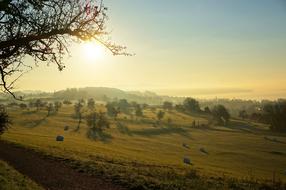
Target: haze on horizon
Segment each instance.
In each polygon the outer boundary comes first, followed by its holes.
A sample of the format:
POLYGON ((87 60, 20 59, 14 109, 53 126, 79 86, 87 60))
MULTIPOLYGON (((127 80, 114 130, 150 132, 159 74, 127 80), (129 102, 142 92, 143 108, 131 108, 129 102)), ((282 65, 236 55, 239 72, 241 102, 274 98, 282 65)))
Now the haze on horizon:
MULTIPOLYGON (((16 85, 17 90, 36 90, 51 91, 74 87, 99 86, 113 87, 125 90, 149 90, 162 94, 176 96, 218 97, 231 98, 273 99, 286 97, 286 55, 286 2, 282 0, 271 1, 267 0, 240 1, 228 0, 213 1, 209 0, 196 1, 192 0, 183 0, 179 2, 168 0, 147 1, 113 0, 104 0, 105 4, 109 9, 109 28, 113 41, 127 46, 129 52, 137 54, 131 57, 114 57, 106 50, 96 47, 95 57, 89 59, 90 51, 78 44, 73 45, 71 53, 72 57, 66 59, 66 69, 62 72, 58 72, 57 67, 52 65, 48 68, 43 64, 22 77, 16 85)), ((32 60, 25 60, 32 64, 32 60)))

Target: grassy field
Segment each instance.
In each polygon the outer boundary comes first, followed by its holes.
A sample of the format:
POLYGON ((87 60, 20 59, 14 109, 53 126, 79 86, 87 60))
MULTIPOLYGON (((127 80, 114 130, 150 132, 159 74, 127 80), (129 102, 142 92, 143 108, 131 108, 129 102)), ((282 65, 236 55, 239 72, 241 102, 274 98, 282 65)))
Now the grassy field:
POLYGON ((235 183, 242 187, 248 182, 248 188, 257 187, 258 182, 263 181, 273 183, 273 175, 276 181, 286 181, 286 135, 273 134, 268 131, 268 126, 260 124, 233 119, 228 126, 212 126, 192 127, 193 120, 201 124, 207 124, 208 118, 198 115, 191 116, 174 111, 168 112, 159 125, 154 125, 156 113, 148 109, 144 111, 144 117, 138 118, 121 114, 117 121, 111 120, 111 127, 95 139, 87 138, 87 126, 83 122, 79 131, 75 131, 78 121, 72 118, 73 106, 63 106, 57 114, 46 117, 47 112, 43 110, 37 112, 33 110, 29 111, 9 108, 9 112, 13 120, 13 126, 1 137, 5 140, 19 144, 58 158, 63 158, 76 168, 92 173, 103 175, 127 186, 133 184, 134 188, 139 186, 143 189, 162 186, 162 189, 175 189, 175 187, 191 187, 191 183, 206 189, 209 189, 213 181, 218 182, 217 188, 229 187, 235 183), (66 138, 64 142, 55 142, 56 135, 62 135, 66 138), (184 157, 191 158, 192 165, 183 164, 184 157), (205 179, 198 181, 197 173, 205 179), (69 126, 69 130, 65 131, 65 126, 69 126))
POLYGON ((43 190, 43 189, 26 177, 19 173, 13 168, 6 163, 0 160, 0 190, 43 190))

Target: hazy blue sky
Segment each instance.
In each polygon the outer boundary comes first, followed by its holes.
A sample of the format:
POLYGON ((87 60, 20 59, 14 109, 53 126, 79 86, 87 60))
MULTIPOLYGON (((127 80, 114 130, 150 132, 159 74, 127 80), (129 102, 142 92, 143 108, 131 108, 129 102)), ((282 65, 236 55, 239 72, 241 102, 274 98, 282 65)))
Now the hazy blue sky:
POLYGON ((56 67, 45 68, 41 67, 36 69, 22 79, 19 84, 24 90, 33 88, 47 90, 55 90, 69 87, 92 86, 106 86, 138 90, 145 90, 149 89, 174 95, 188 95, 178 93, 183 89, 231 89, 247 91, 248 95, 237 95, 237 97, 251 97, 251 91, 254 97, 261 98, 258 94, 269 97, 286 96, 286 0, 163 0, 104 0, 105 4, 109 9, 109 15, 108 30, 112 31, 111 37, 114 41, 127 46, 129 51, 137 54, 132 57, 113 57, 106 52, 91 63, 83 58, 80 46, 75 46, 72 58, 68 60, 67 69, 61 73, 56 73, 56 67), (38 76, 45 85, 38 85, 38 76))

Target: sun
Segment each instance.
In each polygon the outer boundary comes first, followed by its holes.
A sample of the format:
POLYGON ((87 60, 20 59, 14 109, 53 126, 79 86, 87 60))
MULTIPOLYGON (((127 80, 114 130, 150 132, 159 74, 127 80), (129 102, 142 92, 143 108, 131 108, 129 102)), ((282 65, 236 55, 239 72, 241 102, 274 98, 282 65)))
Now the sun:
POLYGON ((82 44, 82 54, 87 61, 93 61, 98 60, 103 58, 104 54, 104 50, 103 46, 98 43, 93 41, 88 41, 90 42, 84 42, 86 43, 82 44))

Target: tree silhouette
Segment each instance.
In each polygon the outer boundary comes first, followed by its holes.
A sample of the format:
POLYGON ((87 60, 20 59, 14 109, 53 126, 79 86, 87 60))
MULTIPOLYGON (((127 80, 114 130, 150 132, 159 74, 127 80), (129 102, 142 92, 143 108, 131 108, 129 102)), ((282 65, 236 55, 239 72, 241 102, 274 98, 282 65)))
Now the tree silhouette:
POLYGON ((164 113, 161 109, 160 111, 158 111, 157 115, 158 121, 161 121, 163 118, 165 114, 165 111, 164 113))
POLYGON ((107 115, 114 118, 116 120, 117 117, 120 112, 119 108, 116 108, 114 104, 115 103, 107 103, 105 107, 106 107, 107 111, 107 115))
POLYGON ((51 103, 49 103, 46 108, 47 110, 47 117, 49 117, 54 110, 54 105, 51 103))
POLYGON ((105 128, 109 128, 110 125, 107 118, 105 117, 104 113, 99 112, 99 113, 94 111, 90 113, 86 116, 86 121, 88 126, 89 126, 91 130, 96 131, 101 131, 105 128))
POLYGON ((79 42, 91 40, 96 40, 112 52, 113 55, 128 55, 125 51, 125 47, 116 45, 109 40, 105 25, 107 8, 103 5, 102 1, 94 1, 87 4, 85 0, 2 0, 0 4, 0 71, 1 77, 0 81, 1 90, 10 94, 17 98, 11 91, 16 80, 33 67, 23 62, 23 58, 30 55, 34 60, 36 65, 40 61, 56 64, 60 71, 65 67, 63 61, 64 55, 69 54, 69 47, 72 42, 79 42))
POLYGON ((230 119, 230 115, 227 109, 222 105, 218 105, 214 106, 212 110, 212 114, 214 118, 218 123, 218 124, 222 124, 226 125, 227 123, 230 119))
POLYGON ((62 106, 62 103, 60 101, 56 101, 55 103, 54 101, 54 111, 57 113, 62 106))
POLYGON ((243 119, 246 119, 248 116, 247 112, 245 111, 247 110, 242 110, 240 111, 239 112, 239 117, 243 119))
POLYGON ((263 110, 265 114, 263 116, 271 126, 270 129, 274 131, 285 132, 286 132, 286 100, 278 100, 278 101, 264 105, 263 110))
POLYGON ((199 112, 201 111, 200 106, 198 101, 192 98, 186 98, 183 103, 184 109, 189 112, 199 112))
POLYGON ((84 100, 82 99, 80 100, 76 103, 75 104, 74 106, 75 116, 78 120, 78 124, 76 130, 77 131, 79 130, 81 122, 82 122, 82 109, 84 106, 84 100))
POLYGON ((39 111, 41 106, 42 106, 43 102, 42 103, 41 99, 37 99, 34 104, 35 104, 37 111, 39 111))
POLYGON ((142 117, 143 116, 143 112, 141 106, 138 104, 135 108, 135 115, 138 117, 142 117))
POLYGON ((169 111, 173 109, 173 103, 168 101, 164 101, 163 104, 163 109, 168 110, 169 110, 169 111))
POLYGON ((6 131, 11 123, 10 119, 5 108, 2 106, 0 106, 0 135, 4 133, 4 131, 6 131))
POLYGON ((91 99, 88 99, 87 105, 90 110, 94 110, 95 106, 95 102, 93 98, 89 98, 91 99))
POLYGON ((129 109, 130 105, 126 99, 120 99, 118 103, 118 108, 119 108, 121 112, 128 114, 129 114, 129 109))

